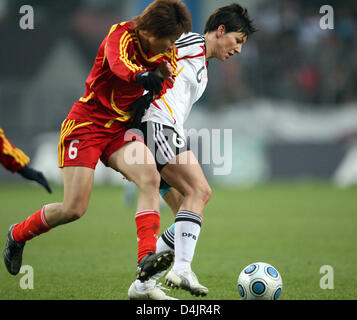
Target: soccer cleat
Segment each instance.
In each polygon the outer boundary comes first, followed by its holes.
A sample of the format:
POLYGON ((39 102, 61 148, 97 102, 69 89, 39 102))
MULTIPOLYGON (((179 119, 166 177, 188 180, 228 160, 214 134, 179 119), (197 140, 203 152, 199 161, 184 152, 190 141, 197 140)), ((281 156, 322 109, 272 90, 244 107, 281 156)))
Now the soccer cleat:
POLYGON ((138 290, 135 285, 134 281, 129 288, 128 293, 128 295, 130 300, 179 300, 177 299, 167 295, 162 291, 165 290, 169 290, 169 289, 162 287, 161 283, 158 284, 153 286, 145 286, 143 290, 138 290))
POLYGON ((172 270, 171 269, 167 275, 166 274, 165 281, 166 285, 167 285, 173 288, 181 288, 188 291, 193 295, 198 296, 206 296, 209 292, 208 288, 205 287, 200 284, 194 272, 192 271, 187 270, 176 272, 172 270))
POLYGON ((174 259, 174 254, 170 251, 165 251, 157 254, 155 253, 150 253, 145 256, 141 260, 138 264, 136 272, 136 278, 141 281, 145 281, 155 274, 165 270, 169 268, 174 259))
POLYGON ((19 273, 22 263, 22 256, 25 243, 26 242, 18 242, 14 239, 12 235, 12 231, 15 225, 16 224, 14 224, 10 226, 8 234, 8 238, 6 244, 4 252, 4 261, 7 269, 9 273, 13 275, 17 275, 19 273))

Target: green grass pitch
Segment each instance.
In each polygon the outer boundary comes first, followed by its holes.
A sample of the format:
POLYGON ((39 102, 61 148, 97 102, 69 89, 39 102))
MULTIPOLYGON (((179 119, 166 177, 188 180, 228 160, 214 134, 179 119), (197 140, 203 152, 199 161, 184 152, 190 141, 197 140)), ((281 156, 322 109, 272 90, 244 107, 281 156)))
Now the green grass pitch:
MULTIPOLYGON (((357 235, 357 188, 341 190, 325 182, 267 183, 250 189, 224 189, 213 186, 213 194, 204 214, 204 220, 192 267, 201 282, 211 290, 206 299, 217 300, 240 300, 237 288, 237 278, 241 270, 251 262, 261 261, 270 263, 280 271, 283 279, 283 289, 280 299, 293 300, 333 300, 357 298, 357 257, 356 253, 357 235), (327 264, 333 268, 333 289, 320 289, 320 279, 325 275, 320 273, 320 267, 327 264)), ((0 299, 128 299, 126 291, 135 277, 137 245, 134 216, 135 208, 126 207, 123 202, 123 191, 119 186, 94 187, 88 211, 83 218, 73 223, 61 226, 28 242, 24 251, 23 264, 32 266, 34 273, 34 289, 21 289, 20 282, 25 273, 14 276, 7 273, 4 263, 0 262, 0 299)), ((6 239, 8 227, 13 223, 22 221, 45 204, 62 200, 62 187, 55 187, 52 195, 47 194, 43 189, 31 184, 0 184, 0 245, 2 254, 6 239)), ((174 221, 172 213, 164 207, 161 213, 161 232, 174 221)), ((180 299, 199 299, 181 290, 171 290, 169 294, 180 299)))

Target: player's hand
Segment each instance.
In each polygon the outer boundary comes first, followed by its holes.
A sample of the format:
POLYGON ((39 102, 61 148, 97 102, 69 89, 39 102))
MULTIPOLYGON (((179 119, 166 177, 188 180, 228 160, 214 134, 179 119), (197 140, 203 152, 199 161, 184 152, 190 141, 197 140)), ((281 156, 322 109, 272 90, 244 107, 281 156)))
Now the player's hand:
POLYGON ((171 65, 171 64, 166 61, 162 61, 159 65, 157 71, 157 73, 163 77, 166 80, 172 83, 172 84, 174 83, 174 79, 172 75, 173 73, 173 69, 171 65))
POLYGON ((35 170, 27 165, 25 166, 19 170, 17 172, 21 175, 26 179, 35 181, 42 185, 49 193, 52 193, 51 187, 49 185, 45 177, 42 172, 35 170))
POLYGON ((137 74, 136 77, 136 81, 142 85, 145 89, 149 91, 153 91, 156 94, 160 95, 160 91, 162 90, 162 83, 164 79, 160 76, 158 75, 154 72, 150 72, 146 71, 148 72, 142 72, 137 74))

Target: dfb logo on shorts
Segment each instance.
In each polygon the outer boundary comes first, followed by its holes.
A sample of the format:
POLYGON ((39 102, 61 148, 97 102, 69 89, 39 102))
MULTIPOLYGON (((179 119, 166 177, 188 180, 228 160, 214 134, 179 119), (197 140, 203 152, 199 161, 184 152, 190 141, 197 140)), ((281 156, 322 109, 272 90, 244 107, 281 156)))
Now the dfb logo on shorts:
POLYGON ((183 232, 182 235, 182 237, 188 237, 188 238, 192 237, 193 240, 196 240, 198 238, 196 236, 190 233, 183 232))

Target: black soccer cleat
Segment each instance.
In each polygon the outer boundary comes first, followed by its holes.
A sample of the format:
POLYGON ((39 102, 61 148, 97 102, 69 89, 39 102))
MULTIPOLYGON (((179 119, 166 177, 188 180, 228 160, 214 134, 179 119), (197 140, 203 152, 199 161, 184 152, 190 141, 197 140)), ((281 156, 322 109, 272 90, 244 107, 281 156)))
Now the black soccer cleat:
POLYGON ((136 278, 143 282, 147 280, 152 276, 157 273, 161 272, 168 269, 173 261, 174 260, 174 256, 173 252, 169 251, 165 251, 157 254, 155 253, 150 253, 145 256, 139 263, 137 267, 136 274, 136 278))
POLYGON ((22 256, 25 243, 26 242, 18 242, 14 239, 12 235, 12 231, 15 225, 14 223, 9 229, 8 236, 4 252, 4 261, 7 269, 9 273, 13 275, 17 275, 19 272, 21 268, 22 262, 22 256))

